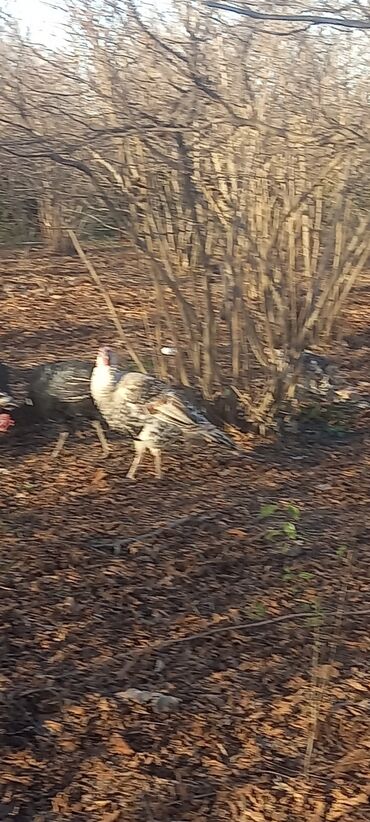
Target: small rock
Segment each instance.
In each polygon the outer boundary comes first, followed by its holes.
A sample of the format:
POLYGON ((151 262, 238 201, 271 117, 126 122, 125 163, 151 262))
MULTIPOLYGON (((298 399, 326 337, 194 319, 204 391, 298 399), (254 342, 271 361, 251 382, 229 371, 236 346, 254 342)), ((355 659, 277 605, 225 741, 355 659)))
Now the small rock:
POLYGON ((180 702, 176 697, 165 695, 160 695, 157 699, 153 701, 153 710, 157 713, 171 713, 179 708, 180 702))
POLYGON ((151 706, 154 712, 159 713, 169 713, 178 709, 180 702, 178 698, 158 692, 133 688, 130 688, 125 691, 117 692, 116 697, 143 705, 147 704, 151 706))

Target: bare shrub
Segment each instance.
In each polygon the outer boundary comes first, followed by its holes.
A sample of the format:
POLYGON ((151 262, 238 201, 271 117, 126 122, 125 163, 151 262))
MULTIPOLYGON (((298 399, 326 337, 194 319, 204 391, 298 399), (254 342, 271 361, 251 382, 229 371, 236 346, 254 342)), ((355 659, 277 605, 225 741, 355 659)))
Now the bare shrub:
POLYGON ((160 359, 161 340, 171 339, 176 350, 177 377, 185 385, 196 384, 207 399, 235 390, 249 418, 264 424, 272 420, 282 403, 293 398, 305 349, 327 339, 353 285, 366 266, 369 252, 368 212, 361 171, 368 158, 369 139, 363 117, 367 57, 361 52, 361 41, 330 30, 304 30, 289 37, 277 36, 246 21, 229 24, 199 2, 174 1, 165 17, 151 9, 139 10, 132 0, 105 3, 69 0, 66 15, 68 49, 51 52, 22 38, 14 24, 5 24, 0 59, 6 81, 0 91, 4 113, 0 121, 0 169, 17 157, 19 179, 26 195, 37 198, 39 231, 49 248, 64 249, 67 228, 91 234, 94 226, 131 242, 147 275, 153 279, 157 303, 156 358, 163 376, 164 364, 160 359))

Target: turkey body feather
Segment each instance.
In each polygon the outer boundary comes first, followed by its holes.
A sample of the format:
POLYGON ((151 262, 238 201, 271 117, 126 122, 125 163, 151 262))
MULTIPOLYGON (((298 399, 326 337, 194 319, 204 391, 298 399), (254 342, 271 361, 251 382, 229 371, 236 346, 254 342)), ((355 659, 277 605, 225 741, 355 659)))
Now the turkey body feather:
POLYGON ((91 395, 110 428, 118 432, 133 434, 140 430, 150 416, 147 405, 169 387, 165 383, 151 376, 135 372, 121 373, 112 367, 99 364, 94 369, 91 380, 91 395))
MULTIPOLYGON (((109 448, 102 429, 102 418, 92 398, 90 390, 90 384, 93 365, 85 360, 66 360, 38 366, 32 369, 28 376, 29 393, 36 415, 51 420, 63 420, 69 427, 80 428, 82 421, 89 420, 94 428, 105 456, 109 453, 109 448)), ((63 431, 53 452, 54 459, 59 454, 69 436, 69 431, 63 431)))
POLYGON ((49 418, 56 416, 64 415, 68 418, 85 417, 94 419, 98 417, 98 412, 90 394, 90 380, 93 367, 89 362, 80 360, 66 360, 37 366, 30 371, 28 379, 29 389, 29 396, 36 410, 43 416, 49 418))

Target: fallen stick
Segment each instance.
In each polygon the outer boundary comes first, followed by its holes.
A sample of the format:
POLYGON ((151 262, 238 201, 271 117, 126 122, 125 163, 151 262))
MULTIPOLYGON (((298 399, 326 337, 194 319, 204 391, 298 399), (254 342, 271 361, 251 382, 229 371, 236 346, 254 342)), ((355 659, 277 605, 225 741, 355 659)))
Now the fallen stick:
MULTIPOLYGON (((143 656, 158 653, 171 647, 229 632, 247 629, 253 630, 270 625, 282 623, 295 620, 310 619, 310 614, 307 611, 288 614, 270 618, 256 622, 250 621, 244 621, 233 623, 229 623, 223 626, 212 627, 203 631, 178 638, 156 642, 151 645, 136 649, 130 653, 125 655, 125 663, 123 671, 126 674, 132 667, 137 659, 143 656)), ((349 616, 353 618, 356 616, 361 616, 370 614, 369 609, 355 611, 351 610, 343 611, 343 616, 349 616)), ((329 612, 325 612, 323 614, 328 616, 329 612)))
POLYGON ((133 543, 140 542, 144 542, 152 539, 159 535, 163 534, 164 532, 174 530, 193 520, 197 520, 200 523, 213 519, 223 513, 225 509, 208 513, 203 511, 197 512, 192 512, 177 519, 171 522, 168 522, 151 530, 151 531, 131 536, 127 538, 117 538, 112 540, 112 538, 102 538, 97 540, 91 547, 96 548, 112 545, 112 551, 115 556, 119 556, 123 548, 133 543))

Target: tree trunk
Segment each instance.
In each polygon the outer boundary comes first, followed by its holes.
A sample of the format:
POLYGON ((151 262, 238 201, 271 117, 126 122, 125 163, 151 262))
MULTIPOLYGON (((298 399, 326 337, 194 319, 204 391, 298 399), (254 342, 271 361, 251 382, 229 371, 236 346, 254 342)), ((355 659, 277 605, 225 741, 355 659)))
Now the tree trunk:
POLYGON ((64 256, 75 256, 76 252, 68 235, 65 231, 61 204, 53 193, 49 191, 43 194, 39 199, 38 219, 40 235, 46 249, 52 254, 64 256))

